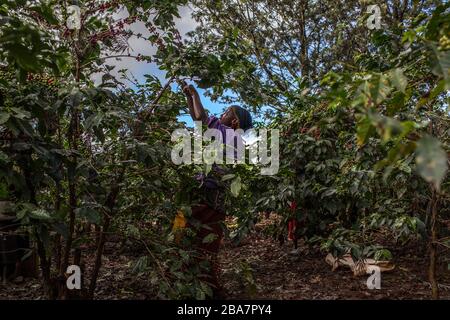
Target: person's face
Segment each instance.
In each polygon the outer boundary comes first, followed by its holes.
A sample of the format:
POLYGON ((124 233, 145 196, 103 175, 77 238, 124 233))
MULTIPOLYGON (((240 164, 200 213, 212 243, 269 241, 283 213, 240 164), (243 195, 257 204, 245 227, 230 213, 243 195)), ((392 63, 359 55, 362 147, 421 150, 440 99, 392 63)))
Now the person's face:
POLYGON ((231 107, 230 107, 221 115, 220 120, 220 122, 225 125, 231 127, 232 125, 233 120, 237 118, 236 117, 231 107))

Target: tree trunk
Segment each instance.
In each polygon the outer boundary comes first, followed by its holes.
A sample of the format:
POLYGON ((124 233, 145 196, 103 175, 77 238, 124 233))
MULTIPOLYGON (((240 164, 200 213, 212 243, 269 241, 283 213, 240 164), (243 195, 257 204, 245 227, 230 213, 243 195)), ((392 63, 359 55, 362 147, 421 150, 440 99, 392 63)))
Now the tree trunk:
POLYGON ((432 196, 430 205, 431 221, 430 230, 431 234, 430 241, 430 256, 429 272, 428 270, 430 285, 431 283, 432 297, 434 299, 439 299, 439 294, 438 285, 436 277, 436 269, 438 256, 437 255, 437 232, 436 228, 437 212, 438 196, 436 191, 433 186, 432 192, 432 196))
POLYGON ((301 44, 300 53, 300 61, 302 65, 302 72, 301 70, 302 77, 309 80, 310 76, 308 52, 308 39, 306 33, 306 12, 308 8, 308 4, 306 0, 300 3, 300 9, 299 11, 300 15, 298 20, 299 34, 299 39, 301 44))

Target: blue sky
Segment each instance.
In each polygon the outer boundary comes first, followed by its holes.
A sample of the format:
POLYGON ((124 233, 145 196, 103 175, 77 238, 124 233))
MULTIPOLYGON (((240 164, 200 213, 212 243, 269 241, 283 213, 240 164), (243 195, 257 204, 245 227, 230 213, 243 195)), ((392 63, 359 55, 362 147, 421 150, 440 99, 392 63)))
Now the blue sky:
MULTIPOLYGON (((203 106, 212 114, 216 115, 216 116, 220 115, 223 111, 228 105, 227 104, 223 104, 216 102, 211 101, 204 93, 204 89, 197 88, 197 90, 200 94, 203 106)), ((193 126, 193 122, 189 114, 184 116, 179 117, 180 121, 184 121, 189 126, 193 126)))
MULTIPOLYGON (((205 94, 205 90, 197 87, 197 91, 199 92, 203 106, 212 114, 217 116, 221 114, 229 105, 224 103, 213 101, 205 94)), ((159 69, 155 64, 150 64, 148 73, 156 76, 161 80, 162 85, 166 84, 168 80, 165 75, 166 75, 164 71, 159 69)), ((193 121, 189 115, 179 116, 180 121, 186 122, 189 127, 194 125, 193 121)), ((178 85, 174 83, 171 86, 172 90, 178 90, 178 85)), ((227 95, 235 96, 230 92, 228 90, 227 95)), ((138 80, 143 80, 143 74, 142 78, 138 78, 138 80)))
MULTIPOLYGON (((164 71, 159 69, 155 63, 149 63, 142 61, 137 61, 131 58, 123 58, 120 60, 113 59, 107 60, 107 64, 116 67, 110 74, 118 76, 117 71, 121 69, 127 69, 129 73, 133 75, 139 82, 145 82, 145 74, 155 75, 161 81, 162 85, 166 84, 168 79, 166 79, 164 71)), ((129 43, 132 55, 142 54, 143 55, 152 55, 156 52, 156 48, 150 45, 144 38, 149 36, 148 30, 142 22, 136 22, 129 27, 136 33, 141 33, 143 38, 138 38, 134 37, 130 38, 129 43)), ((197 24, 191 17, 192 10, 187 5, 179 8, 180 19, 175 19, 177 28, 182 36, 186 37, 186 33, 194 30, 197 24)), ((205 90, 197 88, 201 96, 204 107, 211 113, 219 116, 228 105, 211 101, 211 99, 204 94, 205 90)), ((184 116, 180 116, 180 121, 186 122, 188 126, 193 126, 193 122, 189 115, 184 116)), ((116 19, 128 17, 128 12, 124 11, 116 15, 116 19)), ((176 85, 172 85, 172 89, 176 89, 176 85)), ((228 96, 233 93, 227 92, 228 96)))

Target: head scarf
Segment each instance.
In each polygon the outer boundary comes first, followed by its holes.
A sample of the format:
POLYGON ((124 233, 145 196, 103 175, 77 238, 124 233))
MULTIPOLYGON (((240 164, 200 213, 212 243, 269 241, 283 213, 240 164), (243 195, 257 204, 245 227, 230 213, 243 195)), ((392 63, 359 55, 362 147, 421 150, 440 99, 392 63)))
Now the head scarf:
POLYGON ((235 105, 234 105, 230 107, 234 110, 235 114, 239 120, 239 124, 241 129, 245 131, 249 129, 253 128, 252 118, 250 112, 245 109, 239 106, 235 105))

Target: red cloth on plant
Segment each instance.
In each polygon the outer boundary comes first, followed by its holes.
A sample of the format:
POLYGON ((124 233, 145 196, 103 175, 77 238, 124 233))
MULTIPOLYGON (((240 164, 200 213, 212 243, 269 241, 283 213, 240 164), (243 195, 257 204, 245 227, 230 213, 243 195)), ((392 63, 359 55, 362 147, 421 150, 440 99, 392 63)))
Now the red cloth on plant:
POLYGON ((290 240, 294 240, 295 238, 295 234, 297 227, 297 219, 293 218, 291 218, 288 222, 288 239, 290 240))
MULTIPOLYGON (((290 240, 294 240, 295 238, 295 234, 297 227, 298 222, 296 218, 297 217, 295 217, 288 220, 288 239, 290 240)), ((292 201, 290 205, 290 209, 293 215, 295 215, 295 212, 297 208, 297 204, 296 201, 292 201)))
POLYGON ((296 212, 295 211, 297 207, 297 205, 296 201, 292 201, 290 205, 290 208, 292 212, 296 212))

